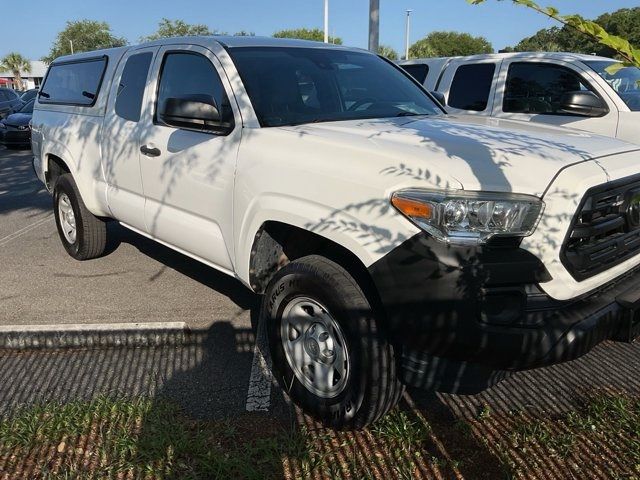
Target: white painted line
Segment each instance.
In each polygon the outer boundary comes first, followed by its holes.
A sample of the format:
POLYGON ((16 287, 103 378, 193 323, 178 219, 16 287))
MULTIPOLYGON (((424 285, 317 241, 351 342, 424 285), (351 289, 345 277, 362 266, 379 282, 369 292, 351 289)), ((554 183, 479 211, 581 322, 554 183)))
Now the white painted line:
POLYGON ((254 353, 247 395, 246 406, 246 411, 268 411, 270 406, 271 388, 273 377, 271 371, 271 360, 268 349, 268 345, 266 329, 264 322, 260 320, 257 327, 256 339, 254 347, 254 353))
POLYGON ((56 333, 62 332, 67 333, 117 332, 128 331, 143 332, 147 331, 170 330, 186 330, 186 322, 147 322, 145 323, 125 323, 91 324, 54 324, 32 325, 0 325, 0 334, 15 333, 47 333, 51 332, 56 333))
POLYGON ((48 216, 30 224, 20 229, 15 232, 4 237, 0 238, 0 246, 3 246, 25 234, 44 224, 53 220, 53 214, 49 214, 48 216))

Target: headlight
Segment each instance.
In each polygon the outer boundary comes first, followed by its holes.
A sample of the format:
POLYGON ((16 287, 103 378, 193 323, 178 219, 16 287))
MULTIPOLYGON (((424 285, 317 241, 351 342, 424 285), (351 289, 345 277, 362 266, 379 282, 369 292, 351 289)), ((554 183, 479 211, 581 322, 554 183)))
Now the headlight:
POLYGON ((449 191, 436 191, 416 189, 409 189, 396 192, 392 195, 391 202, 395 208, 417 225, 441 241, 448 243, 469 245, 481 244, 495 236, 509 236, 522 237, 530 235, 535 229, 545 205, 538 197, 527 195, 503 193, 475 192, 459 190, 449 191))
POLYGON ((0 122, 0 129, 6 129, 6 125, 4 123, 0 122))
POLYGON ((29 129, 29 125, 19 125, 21 126, 16 126, 17 130, 21 130, 22 131, 27 130, 29 129))

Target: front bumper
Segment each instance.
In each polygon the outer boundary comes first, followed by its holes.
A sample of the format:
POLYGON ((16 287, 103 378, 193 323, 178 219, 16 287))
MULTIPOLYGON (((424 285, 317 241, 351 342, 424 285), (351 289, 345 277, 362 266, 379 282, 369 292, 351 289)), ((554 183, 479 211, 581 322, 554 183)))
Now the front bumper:
POLYGON ((12 128, 5 128, 0 130, 0 144, 8 146, 29 146, 31 142, 31 130, 19 130, 12 128))
POLYGON ((640 303, 640 269, 636 269, 593 292, 569 301, 556 301, 546 296, 536 285, 549 280, 549 274, 537 258, 517 246, 451 247, 435 241, 425 234, 418 234, 372 266, 370 270, 386 314, 389 331, 394 341, 402 350, 404 379, 409 384, 449 391, 476 391, 500 380, 502 376, 495 373, 529 369, 560 363, 580 357, 605 339, 628 340, 637 334, 640 303), (478 380, 477 385, 464 389, 463 375, 478 380), (457 377, 457 388, 446 377, 457 377))

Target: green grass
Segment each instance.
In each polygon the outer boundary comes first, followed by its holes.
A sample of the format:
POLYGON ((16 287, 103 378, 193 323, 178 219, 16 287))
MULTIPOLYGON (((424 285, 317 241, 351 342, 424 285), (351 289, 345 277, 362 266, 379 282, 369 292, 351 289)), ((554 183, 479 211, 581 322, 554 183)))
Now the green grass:
POLYGON ((0 457, 7 472, 13 471, 12 478, 114 478, 124 475, 131 475, 135 478, 179 478, 184 479, 237 478, 256 479, 283 477, 282 459, 286 457, 300 465, 304 472, 317 467, 317 455, 309 448, 308 435, 304 430, 291 431, 269 428, 264 436, 243 432, 229 422, 195 422, 184 417, 176 406, 164 400, 134 399, 118 399, 101 397, 91 402, 53 403, 25 408, 0 422, 0 457))

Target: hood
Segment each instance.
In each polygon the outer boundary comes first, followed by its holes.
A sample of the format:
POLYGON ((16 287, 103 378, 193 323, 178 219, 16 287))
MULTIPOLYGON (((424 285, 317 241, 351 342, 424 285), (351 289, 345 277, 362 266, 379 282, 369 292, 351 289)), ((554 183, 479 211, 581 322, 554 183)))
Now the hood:
POLYGON ((8 116, 2 120, 5 125, 12 126, 19 126, 28 125, 32 118, 32 114, 22 113, 15 113, 8 116))
POLYGON ((500 122, 500 126, 490 125, 491 119, 452 116, 410 117, 332 122, 286 127, 302 134, 319 136, 332 141, 356 142, 399 163, 449 177, 458 182, 465 190, 476 190, 524 193, 541 196, 556 174, 562 169, 570 165, 624 152, 639 150, 638 146, 602 136, 554 127, 538 126, 523 122, 500 122))

